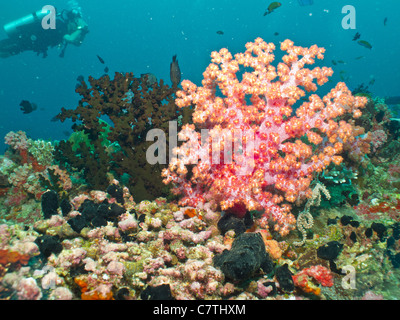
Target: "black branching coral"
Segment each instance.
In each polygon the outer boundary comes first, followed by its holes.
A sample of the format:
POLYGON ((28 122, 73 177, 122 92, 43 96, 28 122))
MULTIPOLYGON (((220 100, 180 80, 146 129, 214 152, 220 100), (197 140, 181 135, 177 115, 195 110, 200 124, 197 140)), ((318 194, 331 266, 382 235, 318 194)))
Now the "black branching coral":
MULTIPOLYGON (((191 118, 190 109, 179 109, 174 102, 176 89, 164 84, 163 80, 152 82, 147 81, 147 75, 136 79, 132 73, 115 73, 114 79, 110 79, 109 74, 96 79, 89 77, 88 82, 82 81, 75 91, 82 97, 76 109, 64 109, 55 117, 63 122, 67 119, 72 119, 74 133, 79 133, 82 138, 73 140, 61 141, 56 148, 56 159, 66 168, 82 171, 87 183, 93 188, 104 190, 108 185, 107 172, 112 173, 117 179, 121 179, 128 186, 136 201, 151 200, 157 197, 168 195, 168 190, 162 182, 161 173, 166 164, 149 164, 146 158, 146 151, 155 141, 146 141, 147 132, 152 129, 161 129, 165 134, 168 150, 169 136, 169 121, 175 121, 178 131, 191 118)), ((168 151, 166 159, 168 164, 168 151)))

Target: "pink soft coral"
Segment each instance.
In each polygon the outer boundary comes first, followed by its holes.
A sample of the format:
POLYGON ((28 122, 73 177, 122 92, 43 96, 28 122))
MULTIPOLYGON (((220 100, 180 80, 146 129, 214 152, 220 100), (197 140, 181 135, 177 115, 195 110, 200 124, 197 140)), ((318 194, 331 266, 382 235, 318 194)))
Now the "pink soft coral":
POLYGON ((308 91, 315 91, 318 86, 327 82, 333 71, 327 67, 308 69, 303 67, 307 64, 313 64, 316 57, 322 60, 324 49, 314 45, 309 48, 294 46, 292 41, 285 39, 280 48, 287 53, 277 67, 272 66, 274 45, 257 38, 254 42, 246 43, 246 52, 233 55, 226 49, 211 53, 212 61, 203 74, 204 78, 201 88, 186 79, 182 83, 183 90, 177 92, 177 106, 182 107, 194 105, 193 121, 202 132, 197 132, 194 125, 185 125, 179 135, 180 140, 188 140, 175 150, 176 157, 171 160, 169 168, 164 170, 165 183, 175 183, 174 193, 183 193, 182 205, 194 206, 210 201, 224 210, 234 207, 238 213, 247 210, 265 210, 264 218, 272 218, 276 223, 276 230, 285 235, 294 226, 295 218, 290 212, 290 205, 281 203, 285 200, 291 202, 311 196, 310 185, 314 172, 320 172, 332 162, 339 164, 343 159, 338 155, 342 150, 343 144, 354 139, 351 123, 336 120, 343 114, 349 113, 356 117, 361 115, 360 109, 368 102, 365 97, 353 97, 344 83, 339 83, 322 99, 314 94, 293 112, 292 106, 308 91), (190 178, 186 177, 188 164, 194 164, 190 178), (241 65, 245 71, 239 80, 238 74, 241 65))

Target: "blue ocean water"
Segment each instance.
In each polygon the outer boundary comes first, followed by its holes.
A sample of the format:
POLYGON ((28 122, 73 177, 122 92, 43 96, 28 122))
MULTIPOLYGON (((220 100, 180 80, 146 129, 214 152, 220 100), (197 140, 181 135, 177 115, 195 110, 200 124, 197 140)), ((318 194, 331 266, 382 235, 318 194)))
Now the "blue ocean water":
MULTIPOLYGON (((115 0, 16 0, 0 5, 0 300, 7 299, 178 299, 396 299, 400 298, 400 83, 399 65, 400 2, 393 0, 282 0, 278 2, 255 0, 157 0, 149 1, 115 0), (79 79, 98 78, 107 73, 112 77, 118 72, 133 72, 136 77, 149 72, 171 86, 170 63, 176 55, 183 78, 200 85, 212 51, 227 48, 231 53, 244 52, 245 44, 259 37, 276 45, 274 66, 281 61, 280 43, 287 39, 302 47, 316 46, 326 48, 325 59, 312 66, 327 66, 333 69, 333 77, 316 92, 321 98, 342 80, 368 102, 355 123, 344 114, 339 131, 316 125, 298 140, 300 129, 289 134, 287 122, 295 127, 299 122, 280 121, 280 117, 273 117, 277 130, 268 130, 268 149, 264 157, 256 156, 258 168, 240 180, 219 163, 208 171, 207 165, 188 170, 185 178, 195 180, 196 191, 177 175, 182 167, 166 170, 162 176, 173 181, 198 203, 180 201, 161 182, 160 167, 143 165, 143 132, 135 129, 158 123, 154 115, 164 112, 135 97, 137 88, 133 85, 116 104, 129 99, 132 103, 119 109, 115 129, 106 138, 94 139, 101 131, 87 130, 90 135, 84 137, 78 126, 72 144, 54 143, 55 153, 35 139, 56 140, 68 139, 73 132, 70 114, 61 113, 67 122, 53 121, 62 108, 75 109, 81 98, 75 91, 79 79), (69 45, 61 58, 62 46, 50 48, 45 58, 29 50, 6 58, 4 47, 9 36, 7 25, 39 10, 46 5, 55 6, 57 13, 76 7, 87 24, 89 32, 80 46, 69 45), (9 131, 27 132, 32 148, 12 147, 7 151, 3 138, 9 131), (273 143, 275 133, 285 129, 289 138, 276 149, 273 143), (335 157, 329 168, 330 144, 340 150, 343 142, 343 158, 335 157), (20 107, 22 99, 34 103, 38 108, 25 114, 20 107), (137 116, 133 110, 138 104, 146 112, 137 116), (307 158, 309 144, 313 144, 313 158, 307 158), (324 132, 324 141, 318 147, 318 133, 324 132), (347 137, 350 122, 355 138, 347 137), (290 154, 296 154, 296 164, 290 154)), ((280 105, 279 100, 267 95, 269 105, 280 105)), ((183 123, 191 108, 177 117, 183 123)), ((287 116, 286 103, 278 109, 287 116)), ((110 90, 103 99, 108 99, 116 91, 110 90)), ((322 119, 332 114, 319 112, 322 119)), ((163 125, 171 113, 161 118, 163 125)))
MULTIPOLYGON (((281 6, 268 15, 263 16, 270 2, 258 0, 241 1, 237 0, 195 0, 191 1, 173 0, 136 1, 116 0, 112 1, 86 0, 79 3, 83 16, 89 27, 89 33, 80 47, 68 46, 64 58, 59 57, 59 50, 50 48, 47 58, 38 57, 33 51, 0 60, 0 137, 12 130, 22 130, 35 139, 64 139, 70 130, 70 122, 61 123, 49 121, 62 107, 75 108, 80 97, 74 92, 79 74, 86 78, 90 75, 97 78, 104 74, 104 68, 95 55, 102 56, 112 75, 115 71, 132 72, 137 75, 150 72, 169 83, 169 66, 172 56, 177 54, 183 79, 189 79, 195 83, 200 83, 203 71, 210 62, 210 52, 225 47, 234 53, 243 51, 245 43, 260 37, 267 41, 277 44, 287 38, 302 46, 318 45, 326 48, 325 60, 320 65, 332 66, 334 72, 332 82, 325 85, 321 92, 329 90, 337 82, 344 79, 351 90, 363 83, 377 96, 399 96, 400 72, 393 72, 398 69, 400 45, 397 39, 400 29, 400 1, 357 0, 347 1, 314 0, 312 5, 301 7, 298 0, 281 0, 281 6), (346 29, 342 28, 342 20, 345 16, 341 9, 346 5, 352 5, 356 10, 356 29, 346 29), (23 114, 19 108, 22 99, 37 103, 39 109, 29 114, 23 114), (372 45, 372 49, 365 48, 352 40, 357 31, 361 34, 361 39, 367 41, 372 45), (332 60, 341 62, 333 65, 332 60)), ((67 8, 68 1, 16 0, 0 4, 0 26, 40 9, 45 5, 54 5, 58 11, 67 8)), ((5 30, 0 29, 0 40, 7 37, 5 30)), ((0 151, 6 147, 0 139, 0 151)))

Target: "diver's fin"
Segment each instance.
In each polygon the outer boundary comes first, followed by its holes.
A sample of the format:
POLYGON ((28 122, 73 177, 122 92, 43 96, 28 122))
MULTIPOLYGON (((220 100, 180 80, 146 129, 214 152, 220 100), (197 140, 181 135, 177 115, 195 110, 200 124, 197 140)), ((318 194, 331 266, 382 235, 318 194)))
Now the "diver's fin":
POLYGON ((68 43, 65 43, 65 44, 59 56, 61 58, 63 58, 65 54, 66 48, 68 43))

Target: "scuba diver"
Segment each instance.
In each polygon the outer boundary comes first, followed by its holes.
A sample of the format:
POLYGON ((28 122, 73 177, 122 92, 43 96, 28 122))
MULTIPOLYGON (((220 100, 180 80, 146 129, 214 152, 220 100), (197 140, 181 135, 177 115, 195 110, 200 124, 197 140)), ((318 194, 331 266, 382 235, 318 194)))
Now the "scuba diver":
POLYGON ((43 54, 43 58, 47 57, 47 52, 48 48, 57 47, 61 50, 60 57, 64 57, 65 51, 68 44, 72 44, 76 46, 80 46, 89 30, 87 24, 82 18, 81 13, 77 10, 64 10, 60 13, 56 15, 56 29, 44 29, 42 26, 42 18, 48 13, 44 13, 40 10, 5 25, 4 29, 9 37, 0 41, 0 58, 5 58, 16 55, 25 51, 33 51, 38 54, 43 54))

